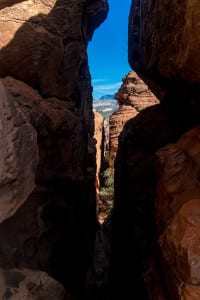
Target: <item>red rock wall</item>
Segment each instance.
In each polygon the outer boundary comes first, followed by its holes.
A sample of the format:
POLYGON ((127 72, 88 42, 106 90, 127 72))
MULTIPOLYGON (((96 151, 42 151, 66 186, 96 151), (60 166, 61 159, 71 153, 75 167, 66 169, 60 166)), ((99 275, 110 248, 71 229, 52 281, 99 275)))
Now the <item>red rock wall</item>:
POLYGON ((121 134, 116 163, 115 182, 115 200, 112 221, 112 260, 111 264, 113 299, 119 295, 123 298, 134 298, 136 294, 140 295, 139 299, 162 299, 166 300, 195 299, 199 298, 198 277, 198 257, 200 253, 198 247, 198 219, 193 211, 198 211, 199 190, 197 180, 198 167, 199 135, 200 111, 199 107, 200 67, 199 21, 200 9, 199 1, 151 1, 139 0, 133 1, 129 19, 129 62, 160 100, 160 104, 150 108, 146 108, 135 117, 127 122, 121 134))
POLYGON ((162 1, 158 0, 152 1, 140 0, 132 1, 132 5, 130 13, 129 26, 129 62, 134 69, 149 73, 152 72, 157 72, 163 77, 171 79, 177 79, 181 78, 188 82, 194 82, 199 83, 200 79, 200 63, 199 58, 200 38, 199 34, 200 26, 200 20, 199 16, 200 4, 198 0, 190 0, 174 1, 170 0, 162 1))
MULTIPOLYGON (((82 299, 86 273, 91 259, 96 227, 95 166, 95 144, 93 139, 94 127, 92 107, 91 82, 88 66, 87 45, 92 36, 94 31, 106 17, 108 10, 107 1, 100 0, 95 1, 83 0, 78 1, 64 0, 33 0, 18 1, 6 0, 0 3, 0 75, 5 89, 16 104, 17 108, 31 126, 37 136, 39 159, 35 180, 36 188, 27 200, 21 198, 16 206, 18 209, 14 216, 0 224, 0 235, 3 242, 0 247, 0 267, 7 268, 27 268, 43 270, 47 272, 65 285, 70 292, 77 299, 82 299)), ((22 170, 29 166, 22 166, 27 162, 26 157, 21 164, 22 170)), ((29 152, 26 148, 22 153, 29 152)), ((18 137, 23 139, 23 134, 18 137)))
POLYGON ((136 72, 132 71, 126 75, 122 80, 122 84, 118 92, 116 93, 115 98, 119 104, 119 109, 112 114, 109 119, 109 128, 110 126, 109 135, 109 167, 113 170, 118 147, 118 139, 123 128, 126 122, 130 119, 136 116, 139 112, 148 107, 159 103, 159 102, 155 95, 151 92, 149 88, 144 82, 137 74, 136 72))
POLYGON ((160 165, 160 171, 157 191, 156 214, 157 225, 159 232, 159 245, 162 257, 162 272, 164 276, 168 275, 165 280, 169 299, 197 299, 200 297, 199 278, 199 259, 200 253, 199 246, 200 233, 199 220, 200 198, 200 190, 198 182, 199 172, 200 130, 200 125, 187 132, 174 144, 170 144, 160 149, 157 153, 160 165))

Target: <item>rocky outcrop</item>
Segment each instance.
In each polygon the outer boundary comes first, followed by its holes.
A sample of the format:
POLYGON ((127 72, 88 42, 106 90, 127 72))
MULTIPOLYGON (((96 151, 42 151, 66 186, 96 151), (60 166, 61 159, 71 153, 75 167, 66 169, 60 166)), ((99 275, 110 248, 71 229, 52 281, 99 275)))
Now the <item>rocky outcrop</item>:
POLYGON ((175 1, 167 0, 162 2, 158 0, 154 1, 137 0, 132 2, 129 21, 129 61, 132 67, 136 70, 148 73, 156 73, 165 78, 172 79, 177 79, 181 78, 188 82, 200 83, 200 66, 199 57, 200 39, 199 35, 200 25, 199 17, 200 11, 200 5, 198 0, 190 1, 175 1))
POLYGON ((95 125, 94 138, 96 141, 96 188, 97 192, 99 191, 100 187, 100 173, 103 161, 104 149, 104 118, 100 113, 96 112, 94 112, 94 123, 95 125))
POLYGON ((123 82, 118 92, 116 93, 115 98, 119 104, 119 109, 112 114, 109 119, 110 131, 110 146, 109 167, 114 169, 114 162, 116 157, 118 146, 118 138, 126 122, 130 119, 136 116, 139 112, 148 107, 159 103, 159 102, 155 95, 151 91, 148 86, 144 82, 137 74, 136 72, 132 71, 123 77, 123 82))
POLYGON ((148 86, 138 75, 135 71, 130 71, 122 80, 122 84, 118 92, 116 93, 115 98, 118 102, 120 106, 123 105, 127 105, 131 106, 137 110, 139 112, 148 107, 159 103, 159 101, 156 97, 152 92, 148 86))
POLYGON ((73 300, 67 294, 61 284, 57 282, 45 273, 44 272, 34 271, 26 269, 13 269, 9 271, 1 271, 0 286, 0 295, 1 299, 5 299, 20 300, 24 299, 29 300, 37 300, 41 299, 48 300, 73 300))
POLYGON ((138 114, 137 110, 130 106, 124 105, 122 105, 110 116, 109 121, 109 167, 114 170, 114 165, 117 152, 118 148, 118 139, 121 132, 122 131, 125 124, 128 120, 132 118, 138 114))
MULTIPOLYGON (((89 195, 86 186, 84 190, 85 178, 84 168, 85 164, 84 137, 84 126, 79 117, 69 110, 69 103, 60 100, 56 98, 48 98, 44 100, 38 93, 29 86, 24 83, 7 76, 2 82, 7 89, 10 95, 14 97, 18 110, 22 112, 31 128, 35 130, 34 135, 37 139, 39 151, 39 161, 35 178, 37 184, 35 189, 31 195, 25 199, 25 204, 19 203, 18 208, 13 217, 3 222, 0 226, 0 236, 4 242, 0 247, 1 256, 0 261, 0 266, 4 268, 24 267, 28 268, 45 270, 71 289, 76 279, 79 284, 84 280, 83 275, 79 276, 75 273, 84 268, 87 272, 87 262, 83 264, 81 256, 83 251, 85 251, 85 260, 87 256, 86 254, 90 246, 90 239, 92 239, 92 231, 88 237, 88 227, 91 221, 95 227, 95 198, 89 198, 86 206, 84 203, 84 196, 89 195), (82 213, 88 213, 89 201, 94 201, 94 209, 88 215, 90 219, 88 223, 81 219, 82 213), (73 264, 79 259, 79 264, 77 268, 73 264), (73 219, 79 215, 79 220, 73 219), (62 268, 62 263, 68 270, 62 268), (73 241, 76 236, 77 242, 73 241), (68 243, 71 243, 70 248, 68 243)), ((24 168, 29 166, 24 165, 24 161, 29 158, 33 164, 32 157, 24 157, 20 167, 24 168)), ((20 137, 23 141, 24 136, 20 137)))
POLYGON ((198 242, 198 217, 194 216, 194 211, 198 211, 198 170, 199 128, 193 128, 200 124, 199 95, 199 83, 200 65, 194 61, 199 57, 199 39, 196 35, 199 27, 199 22, 196 17, 200 11, 198 1, 139 1, 132 1, 129 23, 129 61, 132 67, 140 75, 160 101, 159 105, 144 109, 137 116, 126 123, 120 136, 119 148, 116 160, 115 185, 115 198, 112 222, 112 261, 111 266, 113 294, 113 299, 120 295, 124 299, 138 294, 140 299, 163 299, 167 300, 192 299, 198 298, 199 292, 195 285, 198 281, 197 271, 199 251, 196 246, 198 242))
POLYGON ((0 36, 0 75, 3 76, 9 75, 25 82, 33 87, 38 89, 41 94, 47 96, 56 96, 63 99, 73 100, 71 102, 81 102, 80 87, 85 77, 89 76, 87 68, 87 57, 86 44, 97 26, 105 19, 108 9, 107 1, 101 0, 92 1, 86 0, 80 0, 75 3, 71 0, 35 0, 18 1, 6 0, 6 6, 0 12, 0 31, 7 33, 0 36))
POLYGON ((13 98, 5 90, 0 80, 0 147, 1 151, 0 160, 0 223, 14 214, 17 210, 26 200, 35 187, 35 177, 38 160, 38 154, 37 137, 35 131, 28 121, 26 117, 15 103, 13 98))
MULTIPOLYGON (((8 132, 7 139, 12 139, 8 125, 23 120, 24 125, 13 129, 18 131, 17 139, 8 143, 16 143, 16 148, 9 159, 12 167, 11 179, 18 178, 13 184, 17 189, 19 181, 19 197, 15 199, 17 206, 12 200, 12 217, 3 221, 0 225, 0 236, 3 242, 0 247, 0 267, 5 269, 16 268, 22 268, 42 270, 46 272, 63 284, 76 299, 83 299, 83 294, 86 274, 92 255, 96 227, 95 162, 95 144, 93 139, 94 129, 90 75, 88 67, 87 50, 87 45, 94 31, 106 17, 108 10, 107 1, 101 0, 92 1, 82 0, 78 1, 64 0, 31 0, 19 1, 5 0, 0 3, 0 31, 5 34, 0 35, 0 76, 6 89, 16 106, 9 115, 9 121, 3 123, 3 132, 8 132), (21 165, 16 174, 12 160, 14 155, 18 155, 17 163, 21 165), (32 173, 36 167, 36 145, 39 158, 36 174, 32 173), (35 181, 36 187, 29 196, 35 181)), ((0 200, 5 196, 1 189, 0 200)))
POLYGON ((119 147, 116 160, 115 183, 115 197, 112 221, 112 254, 111 267, 113 291, 113 300, 118 294, 124 297, 133 294, 139 294, 141 299, 148 299, 143 277, 147 270, 149 261, 154 253, 153 243, 155 236, 154 214, 153 213, 156 194, 157 176, 156 156, 155 151, 170 141, 175 141, 179 135, 181 130, 180 126, 177 122, 176 115, 171 115, 161 109, 160 105, 155 105, 144 110, 126 123, 120 137, 119 147))
POLYGON ((160 173, 158 187, 158 196, 156 202, 156 217, 158 230, 160 234, 159 243, 162 255, 162 268, 166 286, 169 295, 167 299, 197 299, 200 295, 200 290, 198 286, 199 282, 199 260, 200 254, 198 246, 200 237, 199 217, 200 201, 200 190, 198 182, 200 163, 199 159, 200 143, 200 127, 198 126, 185 134, 178 140, 176 144, 170 144, 161 149, 157 153, 160 164, 160 173))
POLYGON ((60 178, 64 179, 69 178, 76 180, 80 180, 84 178, 83 166, 84 164, 84 151, 82 148, 82 144, 84 144, 84 126, 81 122, 79 117, 73 112, 69 103, 54 97, 45 99, 40 96, 38 92, 26 84, 11 77, 7 77, 1 80, 4 85, 15 100, 15 102, 26 117, 28 121, 35 129, 37 133, 40 158, 37 174, 37 181, 46 181, 60 178), (61 134, 56 135, 57 131, 61 134))

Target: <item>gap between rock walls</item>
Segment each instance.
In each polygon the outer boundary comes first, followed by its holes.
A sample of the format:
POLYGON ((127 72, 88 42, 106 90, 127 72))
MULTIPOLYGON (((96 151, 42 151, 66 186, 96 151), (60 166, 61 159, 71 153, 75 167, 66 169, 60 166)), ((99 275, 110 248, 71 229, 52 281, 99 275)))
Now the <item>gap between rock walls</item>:
MULTIPOLYGON (((200 192, 199 186, 200 162, 200 107, 199 102, 200 80, 200 29, 199 24, 200 8, 199 1, 150 1, 138 0, 131 3, 128 29, 128 59, 132 70, 116 83, 115 97, 110 94, 93 103, 91 79, 88 63, 87 47, 95 31, 107 17, 109 6, 107 0, 44 0, 2 0, 0 6, 0 98, 0 299, 22 300, 112 300, 116 299, 161 300, 200 300, 199 275, 199 228, 200 192)), ((123 6, 120 0, 121 14, 123 6)))

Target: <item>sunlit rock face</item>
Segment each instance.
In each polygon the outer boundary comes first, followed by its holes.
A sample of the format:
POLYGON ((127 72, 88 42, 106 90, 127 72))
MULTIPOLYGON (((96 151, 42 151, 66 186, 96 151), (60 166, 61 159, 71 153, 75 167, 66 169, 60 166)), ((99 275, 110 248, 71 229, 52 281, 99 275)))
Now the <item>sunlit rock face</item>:
POLYGON ((109 167, 114 170, 114 165, 117 152, 118 148, 118 141, 121 131, 122 131, 125 124, 128 120, 132 118, 138 114, 138 111, 131 106, 129 105, 122 105, 110 116, 109 121, 109 167))
POLYGON ((95 125, 94 138, 96 142, 96 188, 97 192, 99 191, 100 187, 100 173, 103 161, 104 149, 104 118, 100 113, 96 112, 94 112, 94 121, 95 125))
POLYGON ((80 0, 75 2, 71 0, 42 0, 13 1, 7 0, 4 7, 0 10, 0 31, 7 33, 0 36, 0 72, 1 76, 9 75, 23 81, 39 90, 42 95, 49 96, 55 96, 66 99, 81 102, 80 95, 81 76, 86 76, 87 62, 87 55, 86 46, 89 37, 91 38, 95 28, 105 19, 108 9, 107 1, 101 0, 94 1, 80 0))
POLYGON ((141 299, 163 299, 167 300, 198 299, 199 294, 197 270, 200 252, 196 246, 199 242, 198 230, 198 216, 193 212, 198 210, 199 189, 198 185, 199 163, 197 158, 199 149, 199 133, 200 111, 199 98, 200 82, 199 47, 200 49, 199 26, 200 5, 198 1, 148 1, 140 0, 132 2, 129 20, 129 62, 160 101, 160 104, 144 109, 125 124, 120 136, 117 156, 115 166, 115 199, 112 220, 112 269, 113 299, 119 295, 123 298, 134 297, 138 293, 141 299))
POLYGON ((119 104, 119 108, 110 116, 109 120, 110 132, 109 130, 110 136, 110 146, 109 167, 114 169, 114 164, 117 152, 118 146, 118 139, 121 132, 126 122, 130 119, 136 116, 139 112, 148 107, 159 103, 159 101, 149 88, 147 84, 145 84, 143 80, 138 76, 136 72, 130 71, 122 80, 122 84, 118 92, 116 93, 115 98, 119 104))
MULTIPOLYGON (((2 124, 1 133, 9 133, 3 139, 8 142, 10 148, 15 142, 16 148, 8 159, 13 170, 13 178, 15 182, 11 183, 16 187, 16 191, 10 191, 12 197, 16 194, 15 203, 12 199, 12 208, 6 207, 0 228, 0 235, 3 242, 0 247, 0 267, 7 268, 23 267, 45 271, 62 283, 76 299, 82 299, 85 282, 85 278, 92 254, 93 242, 95 237, 96 223, 95 175, 96 173, 93 113, 92 109, 91 80, 88 66, 87 45, 95 30, 106 18, 108 10, 108 5, 107 1, 38 0, 19 1, 15 0, 6 0, 0 2, 0 74, 4 87, 11 96, 17 108, 8 105, 3 113, 6 119, 2 124), (17 132, 16 141, 12 139, 10 127, 14 121, 25 125, 16 128, 17 132), (18 163, 22 166, 15 173, 15 167, 18 163)), ((0 190, 0 202, 3 206, 4 191, 0 190)))

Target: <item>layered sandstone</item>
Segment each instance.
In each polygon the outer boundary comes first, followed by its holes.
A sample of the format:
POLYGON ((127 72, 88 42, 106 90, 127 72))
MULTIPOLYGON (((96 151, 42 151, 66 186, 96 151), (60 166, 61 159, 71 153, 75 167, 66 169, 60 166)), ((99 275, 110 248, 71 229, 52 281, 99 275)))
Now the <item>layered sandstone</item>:
POLYGON ((148 107, 159 103, 159 101, 156 97, 152 92, 148 85, 143 81, 135 71, 130 71, 122 80, 122 84, 115 96, 115 98, 118 102, 120 106, 125 104, 131 106, 137 110, 139 112, 148 107))
POLYGON ((3 184, 9 182, 10 194, 1 189, 0 200, 10 197, 12 203, 10 208, 6 203, 6 209, 0 226, 1 246, 0 267, 6 268, 20 268, 35 269, 45 271, 64 284, 77 299, 82 299, 85 282, 85 278, 92 255, 93 242, 95 238, 96 223, 95 168, 95 144, 93 139, 94 127, 92 105, 92 96, 91 79, 88 66, 87 49, 88 42, 92 37, 94 30, 105 20, 108 10, 107 1, 102 0, 90 1, 82 0, 78 1, 64 0, 30 0, 21 1, 4 0, 0 5, 0 73, 4 86, 15 105, 10 104, 6 110, 8 117, 1 130, 0 143, 6 148, 5 142, 9 141, 10 153, 8 159, 10 165, 9 174, 3 173, 3 184), (39 158, 37 163, 37 148, 39 158))
POLYGON ((110 146, 109 167, 114 169, 114 164, 117 152, 118 146, 118 139, 121 132, 126 122, 130 119, 136 116, 139 112, 148 107, 159 103, 159 102, 155 95, 152 93, 147 84, 145 84, 143 80, 138 76, 136 72, 130 71, 122 80, 122 84, 118 92, 116 93, 115 98, 119 102, 119 107, 117 111, 116 111, 110 116, 109 120, 110 146))
POLYGON ((117 154, 118 146, 118 139, 121 132, 122 131, 125 124, 128 120, 132 118, 138 114, 138 111, 129 105, 122 105, 110 116, 109 121, 109 166, 112 170, 114 167, 115 159, 117 154))

